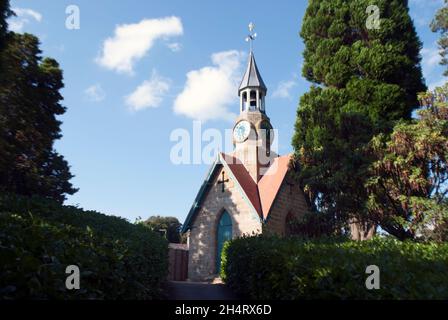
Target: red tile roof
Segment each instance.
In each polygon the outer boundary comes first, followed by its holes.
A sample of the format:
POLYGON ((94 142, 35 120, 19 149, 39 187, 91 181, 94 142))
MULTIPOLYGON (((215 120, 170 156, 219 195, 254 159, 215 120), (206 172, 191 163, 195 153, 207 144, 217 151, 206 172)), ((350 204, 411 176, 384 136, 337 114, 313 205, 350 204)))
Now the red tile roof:
POLYGON ((263 176, 258 183, 258 187, 263 215, 264 220, 268 217, 271 208, 279 191, 288 170, 291 158, 292 157, 289 155, 276 158, 265 174, 263 176))
POLYGON ((263 218, 260 200, 257 185, 248 172, 244 165, 236 158, 232 156, 226 154, 222 154, 223 158, 226 162, 232 173, 238 182, 243 191, 261 218, 263 218))
POLYGON ((288 172, 291 156, 289 155, 276 158, 258 183, 253 180, 245 166, 236 158, 227 154, 221 153, 211 168, 199 191, 182 228, 184 234, 191 226, 191 224, 200 208, 205 195, 210 186, 210 181, 215 175, 221 165, 230 170, 229 174, 235 179, 241 190, 243 197, 247 198, 254 209, 262 220, 266 220, 270 213, 270 211, 287 173, 288 172))
POLYGON ((258 184, 254 181, 245 167, 241 162, 234 157, 226 154, 222 154, 222 158, 226 163, 245 194, 250 201, 257 212, 262 219, 267 219, 269 213, 282 184, 288 170, 291 157, 290 155, 283 156, 276 158, 258 183, 258 184))

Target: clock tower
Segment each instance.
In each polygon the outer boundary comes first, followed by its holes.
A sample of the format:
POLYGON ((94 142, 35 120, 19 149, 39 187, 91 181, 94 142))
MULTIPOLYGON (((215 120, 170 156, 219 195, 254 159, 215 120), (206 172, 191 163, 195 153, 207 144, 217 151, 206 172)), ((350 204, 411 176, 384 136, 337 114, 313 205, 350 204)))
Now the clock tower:
MULTIPOLYGON (((233 141, 235 148, 232 154, 234 156, 242 162, 255 182, 258 182, 277 155, 271 151, 271 145, 273 138, 273 129, 269 118, 266 114, 265 96, 266 98, 267 88, 259 72, 251 45, 247 68, 240 85, 238 92, 240 99, 240 114, 236 121, 233 131, 233 141)), ((255 38, 256 34, 251 34, 247 40, 252 42, 255 38)))
POLYGON ((305 214, 309 208, 302 190, 294 178, 297 168, 291 164, 292 154, 280 156, 272 151, 271 146, 274 138, 271 122, 266 113, 265 98, 268 91, 258 69, 252 48, 252 41, 256 38, 253 32, 254 24, 249 25, 250 34, 247 38, 251 45, 247 67, 238 91, 240 100, 238 117, 233 128, 233 138, 234 150, 230 153, 219 153, 204 180, 182 227, 182 233, 187 233, 189 237, 188 270, 188 278, 192 281, 212 281, 221 271, 222 250, 226 241, 244 236, 262 234, 285 236, 291 235, 295 231, 291 223, 305 214))

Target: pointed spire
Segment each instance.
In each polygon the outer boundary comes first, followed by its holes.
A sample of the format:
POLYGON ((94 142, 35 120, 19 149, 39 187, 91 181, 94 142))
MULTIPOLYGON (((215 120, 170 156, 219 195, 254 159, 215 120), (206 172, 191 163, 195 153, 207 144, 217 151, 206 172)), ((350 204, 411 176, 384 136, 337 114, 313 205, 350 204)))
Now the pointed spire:
POLYGON ((244 75, 241 83, 239 89, 239 96, 241 93, 241 91, 247 88, 257 88, 261 90, 264 94, 267 92, 267 88, 260 74, 257 66, 255 60, 253 52, 251 50, 250 54, 247 69, 244 75))

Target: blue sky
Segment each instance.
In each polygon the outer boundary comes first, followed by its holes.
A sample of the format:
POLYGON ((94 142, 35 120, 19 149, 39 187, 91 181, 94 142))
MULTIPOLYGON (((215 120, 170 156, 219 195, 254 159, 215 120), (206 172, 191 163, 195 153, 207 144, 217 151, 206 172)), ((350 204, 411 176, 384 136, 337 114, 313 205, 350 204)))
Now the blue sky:
MULTIPOLYGON (((138 216, 145 219, 152 215, 169 215, 184 220, 208 169, 208 164, 174 165, 170 159, 170 150, 176 144, 169 139, 173 130, 180 128, 192 131, 194 120, 201 120, 203 129, 214 128, 223 131, 232 127, 232 116, 238 112, 239 104, 236 86, 244 71, 247 57, 248 45, 244 40, 248 32, 247 25, 251 20, 255 23, 258 36, 254 48, 258 66, 268 89, 266 108, 279 137, 279 152, 283 154, 293 151, 290 145, 299 97, 309 88, 309 84, 300 77, 303 45, 298 34, 307 2, 294 0, 262 1, 209 1, 135 0, 119 1, 97 0, 27 0, 13 1, 12 6, 19 16, 10 21, 13 31, 34 33, 41 39, 43 55, 57 59, 64 71, 65 87, 62 93, 67 111, 61 118, 63 137, 56 145, 57 150, 69 161, 74 178, 72 182, 81 190, 68 198, 67 203, 109 214, 122 216, 133 222, 138 216), (74 4, 80 9, 80 29, 66 29, 66 7, 74 4)), ((429 87, 444 82, 437 52, 437 35, 432 33, 428 26, 436 10, 443 4, 443 0, 410 0, 411 13, 424 48, 422 52, 424 74, 429 87)))

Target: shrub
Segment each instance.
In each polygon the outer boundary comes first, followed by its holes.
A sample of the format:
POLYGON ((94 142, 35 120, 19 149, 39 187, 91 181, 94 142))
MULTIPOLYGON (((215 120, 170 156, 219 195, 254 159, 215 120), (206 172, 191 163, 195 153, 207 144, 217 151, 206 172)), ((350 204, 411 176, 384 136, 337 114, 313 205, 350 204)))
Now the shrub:
POLYGON ((76 207, 62 206, 55 202, 38 198, 28 198, 11 195, 0 195, 0 299, 151 299, 159 297, 162 284, 166 278, 167 266, 167 244, 165 240, 142 225, 132 224, 121 218, 109 216, 92 211, 84 211, 76 207), (81 272, 81 289, 70 291, 65 288, 66 277, 65 270, 68 265, 77 265, 81 272))
POLYGON ((304 240, 296 238, 286 238, 258 236, 237 239, 227 243, 223 251, 223 263, 221 275, 226 283, 237 293, 244 297, 255 299, 283 299, 287 300, 300 299, 448 299, 448 244, 402 242, 392 239, 378 238, 368 241, 358 242, 339 239, 304 240), (367 290, 365 284, 367 278, 366 269, 368 265, 377 265, 380 269, 380 280, 381 288, 377 290, 367 290))
POLYGON ((322 212, 308 212, 298 217, 300 218, 295 218, 289 221, 289 228, 291 235, 300 235, 303 237, 312 238, 316 238, 330 236, 337 234, 338 230, 342 230, 343 224, 339 221, 332 215, 330 213, 322 212))

